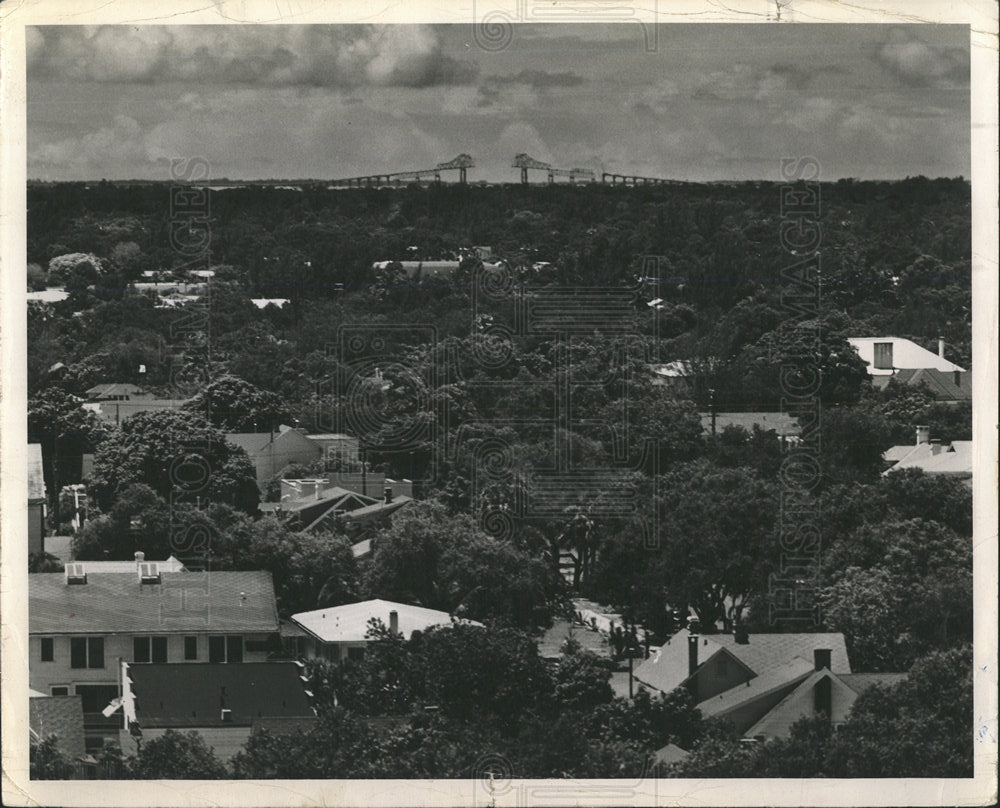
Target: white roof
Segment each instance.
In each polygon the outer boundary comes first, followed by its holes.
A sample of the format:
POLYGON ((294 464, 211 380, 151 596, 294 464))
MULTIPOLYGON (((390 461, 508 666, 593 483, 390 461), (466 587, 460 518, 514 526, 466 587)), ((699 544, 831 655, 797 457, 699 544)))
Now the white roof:
MULTIPOLYGON (((424 631, 434 626, 451 624, 452 616, 446 612, 407 604, 377 599, 292 615, 292 621, 325 642, 362 642, 367 640, 368 621, 376 617, 388 627, 390 623, 390 612, 397 611, 399 632, 407 639, 415 630, 424 631)), ((476 625, 482 625, 473 621, 462 621, 476 625)))
POLYGON ((973 472, 972 463, 972 441, 953 441, 950 445, 934 444, 925 444, 909 447, 910 451, 900 456, 902 447, 893 447, 884 454, 888 462, 898 457, 898 461, 889 469, 883 472, 883 476, 898 470, 908 468, 921 468, 925 473, 961 476, 971 476, 973 472))
POLYGON ((261 309, 266 308, 269 304, 273 304, 279 308, 283 308, 289 301, 289 299, 274 298, 272 299, 263 298, 261 299, 251 299, 251 301, 257 308, 261 309))
POLYGON ((893 369, 874 369, 874 343, 892 343, 892 363, 895 369, 919 369, 930 368, 945 372, 960 371, 964 372, 964 369, 933 352, 925 349, 908 339, 892 337, 848 337, 848 342, 856 349, 863 361, 867 362, 869 375, 892 375, 893 369))
MULTIPOLYGON (((112 573, 128 573, 137 571, 136 560, 124 560, 120 561, 87 561, 75 562, 82 564, 85 572, 89 574, 112 573)), ((172 554, 166 561, 155 561, 147 558, 143 563, 155 563, 159 572, 182 572, 186 571, 184 564, 172 554)))
POLYGON ((53 288, 40 291, 27 292, 26 297, 28 301, 55 303, 68 299, 69 293, 63 289, 59 289, 53 288))

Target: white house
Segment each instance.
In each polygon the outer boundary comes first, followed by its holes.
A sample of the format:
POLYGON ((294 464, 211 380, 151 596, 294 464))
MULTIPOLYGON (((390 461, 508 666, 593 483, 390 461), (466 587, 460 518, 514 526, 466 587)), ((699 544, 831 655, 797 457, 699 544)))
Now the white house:
POLYGON ((935 369, 946 373, 955 371, 964 372, 965 369, 944 358, 945 343, 943 339, 939 339, 937 354, 925 349, 908 339, 892 337, 856 337, 847 339, 868 366, 869 376, 891 376, 895 371, 905 369, 935 369))
MULTIPOLYGON (((401 603, 377 599, 292 615, 291 621, 307 633, 306 641, 299 644, 298 653, 309 658, 322 658, 332 662, 361 658, 368 643, 369 620, 378 619, 391 631, 409 640, 414 631, 424 631, 435 626, 450 624, 454 618, 447 612, 401 603)), ((482 625, 474 621, 461 620, 465 624, 482 625)))

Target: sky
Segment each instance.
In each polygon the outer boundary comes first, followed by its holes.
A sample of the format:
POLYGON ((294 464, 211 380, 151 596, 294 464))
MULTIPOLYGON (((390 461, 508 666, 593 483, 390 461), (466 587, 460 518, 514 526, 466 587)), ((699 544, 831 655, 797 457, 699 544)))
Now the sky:
POLYGON ((170 158, 205 157, 216 179, 331 178, 431 168, 464 152, 476 159, 469 181, 514 182, 520 177, 510 162, 521 151, 561 168, 579 167, 680 180, 779 179, 782 158, 815 156, 824 179, 970 176, 969 39, 966 26, 892 25, 663 25, 645 29, 637 23, 515 26, 503 49, 470 25, 146 26, 52 26, 28 28, 28 178, 47 180, 168 179, 170 158))

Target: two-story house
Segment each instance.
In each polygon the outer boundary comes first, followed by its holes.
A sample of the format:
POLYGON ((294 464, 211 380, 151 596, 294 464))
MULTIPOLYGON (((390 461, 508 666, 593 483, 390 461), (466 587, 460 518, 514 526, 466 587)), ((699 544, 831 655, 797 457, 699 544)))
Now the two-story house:
POLYGON ((121 718, 102 716, 102 710, 120 694, 120 660, 131 664, 162 663, 182 664, 263 662, 278 645, 278 618, 270 572, 162 572, 153 564, 142 562, 131 572, 89 573, 81 562, 68 564, 64 573, 42 573, 29 575, 29 687, 47 695, 81 695, 89 750, 99 749, 105 737, 116 737, 121 718))

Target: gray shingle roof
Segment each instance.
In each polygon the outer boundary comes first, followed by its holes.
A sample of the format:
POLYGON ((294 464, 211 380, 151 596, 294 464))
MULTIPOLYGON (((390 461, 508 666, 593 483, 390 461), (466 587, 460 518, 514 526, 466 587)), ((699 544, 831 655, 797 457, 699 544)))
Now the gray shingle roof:
MULTIPOLYGON (((808 661, 812 660, 814 649, 830 649, 833 673, 843 674, 851 671, 843 635, 838 633, 793 633, 789 634, 750 634, 748 644, 738 644, 732 634, 701 635, 699 642, 699 665, 703 664, 723 647, 759 677, 781 669, 796 656, 808 661)), ((681 685, 688 676, 688 656, 687 639, 689 634, 686 629, 677 633, 652 657, 644 662, 635 672, 636 678, 648 685, 667 693, 681 685)))
POLYGON ((224 632, 270 632, 279 630, 271 573, 263 571, 237 572, 169 572, 161 575, 162 584, 140 584, 137 575, 124 573, 89 574, 85 585, 66 585, 64 573, 38 573, 29 575, 29 629, 31 634, 100 634, 146 632, 166 633, 219 631, 224 632))
POLYGON ((86 755, 85 748, 82 703, 81 695, 72 696, 34 697, 29 699, 29 725, 35 736, 40 740, 51 734, 58 735, 57 748, 71 760, 86 755))

